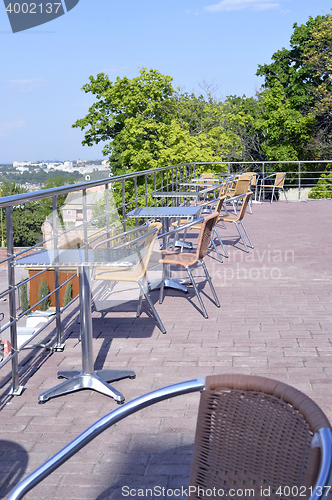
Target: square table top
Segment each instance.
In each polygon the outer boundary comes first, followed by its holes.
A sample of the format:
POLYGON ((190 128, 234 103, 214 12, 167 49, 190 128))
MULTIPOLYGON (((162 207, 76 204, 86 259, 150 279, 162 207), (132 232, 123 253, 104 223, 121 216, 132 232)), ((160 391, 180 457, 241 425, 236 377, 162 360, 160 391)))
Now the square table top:
POLYGON ((95 266, 109 267, 107 266, 128 267, 132 267, 140 258, 144 249, 138 248, 116 248, 94 249, 78 248, 76 249, 64 249, 44 250, 30 254, 13 262, 14 267, 23 267, 32 266, 37 268, 52 267, 71 267, 95 266))
POLYGON ((126 215, 129 217, 161 217, 159 218, 168 217, 194 217, 198 215, 202 207, 198 205, 196 206, 191 206, 169 207, 139 207, 133 210, 126 215))

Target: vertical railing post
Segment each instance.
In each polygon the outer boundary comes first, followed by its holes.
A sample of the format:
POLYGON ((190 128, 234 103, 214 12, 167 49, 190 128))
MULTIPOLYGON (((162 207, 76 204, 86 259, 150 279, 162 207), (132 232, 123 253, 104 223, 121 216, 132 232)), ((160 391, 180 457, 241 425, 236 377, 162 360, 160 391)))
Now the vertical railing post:
POLYGON ((10 395, 19 395, 22 393, 23 387, 19 385, 18 363, 17 342, 17 333, 16 310, 15 285, 15 274, 13 265, 14 257, 13 227, 12 206, 6 207, 6 218, 7 240, 7 257, 11 257, 8 261, 8 278, 9 300, 9 312, 11 325, 10 328, 11 348, 14 355, 11 362, 12 366, 12 386, 10 390, 10 395))
MULTIPOLYGON (((110 213, 109 194, 109 185, 107 182, 105 185, 105 207, 106 227, 106 238, 110 238, 110 213)), ((110 242, 108 240, 107 245, 108 248, 110 246, 110 242)))
MULTIPOLYGON (((262 177, 264 180, 265 174, 265 162, 263 162, 262 165, 262 177)), ((265 198, 265 189, 263 186, 263 201, 265 198)), ((261 199, 258 201, 262 201, 261 199)), ((262 180, 261 181, 262 183, 262 180)), ((264 183, 265 185, 265 182, 264 183)))
POLYGON ((83 212, 83 237, 84 247, 87 248, 88 248, 88 230, 87 211, 87 204, 86 195, 86 191, 85 187, 82 191, 83 212))
POLYGON ((125 181, 126 180, 122 179, 122 210, 123 228, 124 233, 126 230, 125 211, 125 181))
POLYGON ((299 184, 298 193, 298 201, 302 200, 301 199, 301 164, 299 161, 298 166, 298 186, 299 184))
MULTIPOLYGON (((156 172, 154 172, 154 192, 156 195, 156 188, 157 190, 156 183, 156 172)), ((154 201, 154 206, 156 206, 157 200, 155 196, 154 201)))
POLYGON ((148 190, 147 185, 147 174, 145 174, 145 206, 147 206, 148 195, 147 190, 148 190))
POLYGON ((135 197, 135 208, 137 208, 137 178, 135 175, 134 181, 135 197))
MULTIPOLYGON (((56 342, 55 349, 60 351, 64 351, 64 344, 61 343, 61 320, 60 311, 61 307, 60 302, 60 289, 59 268, 54 266, 54 278, 55 294, 56 324, 56 342)), ((53 221, 53 233, 54 249, 58 249, 59 244, 58 225, 58 213, 57 196, 53 196, 52 199, 53 221)))

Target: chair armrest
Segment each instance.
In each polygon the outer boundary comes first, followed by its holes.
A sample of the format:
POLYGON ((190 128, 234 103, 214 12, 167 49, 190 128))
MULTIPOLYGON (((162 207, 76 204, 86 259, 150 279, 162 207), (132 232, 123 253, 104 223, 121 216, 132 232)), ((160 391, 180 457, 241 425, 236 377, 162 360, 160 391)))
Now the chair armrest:
POLYGON ((160 235, 158 235, 158 239, 173 235, 174 234, 180 231, 186 230, 188 228, 193 225, 204 222, 205 220, 204 216, 189 222, 186 224, 182 225, 179 227, 167 232, 160 235))
POLYGON ((276 175, 276 173, 273 173, 269 175, 261 178, 261 182, 265 180, 266 179, 267 179, 276 175))
POLYGON ((94 249, 101 245, 119 238, 126 238, 126 237, 139 229, 140 229, 146 226, 147 227, 150 225, 141 225, 143 226, 136 227, 132 229, 122 233, 120 233, 116 235, 109 238, 103 240, 94 245, 93 248, 94 249))

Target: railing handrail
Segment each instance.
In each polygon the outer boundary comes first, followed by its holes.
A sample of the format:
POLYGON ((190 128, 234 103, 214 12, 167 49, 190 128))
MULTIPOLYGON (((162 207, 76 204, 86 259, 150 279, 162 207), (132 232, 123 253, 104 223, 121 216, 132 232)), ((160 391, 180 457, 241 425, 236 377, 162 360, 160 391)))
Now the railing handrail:
POLYGON ((0 198, 0 208, 4 208, 8 206, 14 206, 22 202, 28 202, 60 195, 78 191, 106 184, 119 182, 119 181, 160 172, 178 167, 184 167, 193 164, 191 163, 183 163, 185 164, 174 165, 128 173, 117 176, 108 177, 94 181, 87 181, 75 184, 71 184, 64 186, 56 187, 34 191, 26 193, 22 193, 0 198))

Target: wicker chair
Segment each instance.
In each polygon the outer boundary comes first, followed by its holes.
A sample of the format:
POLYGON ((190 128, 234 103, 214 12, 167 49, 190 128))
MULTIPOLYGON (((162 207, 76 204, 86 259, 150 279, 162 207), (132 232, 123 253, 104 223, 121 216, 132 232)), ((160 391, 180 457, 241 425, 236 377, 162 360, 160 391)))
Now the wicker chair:
MULTIPOLYGON (((223 261, 222 257, 215 243, 214 238, 216 236, 223 249, 225 257, 228 258, 229 256, 227 251, 216 228, 217 219, 215 219, 215 225, 213 226, 210 239, 210 243, 216 252, 221 263, 223 261)), ((225 195, 220 198, 213 201, 213 203, 209 202, 204 205, 211 211, 213 204, 214 206, 214 211, 220 215, 221 210, 223 206, 223 203, 226 197, 225 195)), ((182 219, 176 221, 172 223, 172 227, 180 227, 188 223, 188 219, 182 219)), ((190 229, 196 230, 200 230, 202 226, 202 223, 198 223, 190 226, 189 230, 190 229)), ((185 232, 183 240, 184 241, 186 234, 186 230, 185 232)))
POLYGON ((286 174, 287 173, 282 172, 280 173, 272 174, 261 179, 259 198, 259 202, 261 199, 262 189, 267 189, 271 191, 271 203, 273 202, 273 198, 274 196, 277 202, 276 191, 282 190, 284 194, 287 203, 288 201, 286 195, 285 188, 284 190, 284 185, 286 174), (271 181, 274 176, 274 182, 275 183, 271 184, 266 183, 266 179, 271 179, 271 181))
MULTIPOLYGON (((225 223, 226 222, 234 223, 238 231, 240 237, 245 247, 247 254, 249 251, 248 247, 245 241, 240 228, 240 224, 243 229, 249 241, 251 248, 255 248, 251 240, 243 221, 244 216, 251 197, 253 193, 249 191, 244 197, 242 204, 241 209, 237 215, 233 215, 219 216, 219 220, 225 223)), ((234 202, 237 198, 242 198, 242 195, 237 196, 233 200, 234 202)))
POLYGON ((286 500, 305 499, 316 500, 324 498, 329 489, 332 466, 332 449, 331 427, 327 418, 320 408, 307 396, 289 385, 263 377, 243 375, 216 375, 180 383, 153 391, 125 404, 99 420, 21 482, 9 495, 8 500, 19 500, 32 488, 102 432, 129 415, 165 399, 201 390, 194 450, 188 491, 190 500, 230 497, 236 499, 250 496, 256 499, 286 500))
MULTIPOLYGON (((146 277, 146 272, 156 238, 159 225, 150 230, 150 226, 142 226, 127 232, 126 236, 118 235, 120 242, 129 237, 132 238, 120 245, 116 244, 117 248, 123 248, 124 251, 129 248, 134 248, 140 256, 139 261, 132 267, 112 268, 114 267, 94 267, 92 274, 92 279, 112 282, 113 284, 117 282, 134 282, 138 284, 140 289, 140 294, 136 317, 140 317, 143 295, 144 295, 150 306, 162 332, 166 334, 166 330, 152 302, 148 292, 148 285, 146 277)), ((98 243, 94 248, 111 242, 114 247, 116 239, 113 237, 108 240, 98 243)))
POLYGON ((211 239, 212 231, 219 216, 219 212, 213 212, 202 221, 196 253, 178 252, 166 250, 161 251, 161 255, 162 257, 160 261, 163 265, 163 271, 162 284, 160 290, 160 297, 159 302, 161 303, 163 300, 164 285, 166 269, 166 265, 179 266, 185 268, 187 272, 201 306, 205 318, 209 318, 192 274, 192 269, 193 269, 201 265, 203 267, 206 277, 209 282, 217 307, 220 307, 220 304, 204 261, 204 257, 206 256, 211 239))

